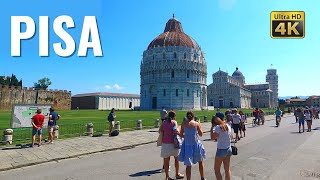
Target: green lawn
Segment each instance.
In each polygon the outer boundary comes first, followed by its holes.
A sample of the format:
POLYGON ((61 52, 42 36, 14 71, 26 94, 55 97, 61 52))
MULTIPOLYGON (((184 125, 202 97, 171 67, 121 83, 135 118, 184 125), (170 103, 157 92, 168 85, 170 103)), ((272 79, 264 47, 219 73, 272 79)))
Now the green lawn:
MULTIPOLYGON (((107 121, 107 117, 110 111, 88 110, 68 110, 66 111, 56 111, 61 115, 61 119, 57 122, 60 127, 59 132, 60 135, 59 138, 65 138, 86 135, 86 123, 94 123, 94 130, 95 134, 107 133, 108 126, 107 121)), ((121 130, 134 130, 136 126, 137 120, 142 120, 143 128, 153 128, 156 119, 160 119, 160 115, 159 111, 116 111, 116 121, 120 121, 121 130)), ((13 134, 14 144, 21 143, 29 142, 31 135, 31 128, 15 128, 13 134)), ((10 127, 11 111, 0 111, 0 131, 10 127)), ((203 121, 204 116, 208 116, 208 120, 210 123, 211 118, 217 111, 210 111, 204 110, 202 111, 194 111, 195 115, 199 117, 203 121)), ((177 115, 176 119, 180 125, 187 111, 176 111, 177 115)), ((245 113, 251 113, 253 109, 241 109, 245 113)), ((44 129, 43 136, 45 138, 47 138, 47 131, 48 130, 44 129)), ((274 112, 274 110, 263 109, 267 112, 274 112)), ((226 108, 220 111, 225 112, 226 108)))
MULTIPOLYGON (((73 124, 85 124, 90 122, 95 123, 102 123, 106 122, 109 111, 89 110, 68 110, 66 111, 56 111, 61 115, 61 119, 58 122, 58 124, 68 125, 73 124)), ((159 111, 116 111, 117 118, 115 119, 122 122, 129 121, 136 121, 140 119, 147 121, 153 121, 158 118, 160 118, 160 114, 159 111)), ((10 127, 11 111, 0 111, 0 129, 5 129, 10 127)), ((203 116, 208 116, 209 120, 217 111, 209 111, 205 110, 203 111, 195 111, 195 115, 203 119, 203 116)), ((177 115, 177 122, 181 122, 187 111, 176 111, 177 115)), ((245 113, 251 113, 253 109, 241 109, 245 113)), ((263 109, 267 112, 274 112, 274 110, 263 109)), ((223 109, 220 111, 225 112, 226 109, 223 109)))

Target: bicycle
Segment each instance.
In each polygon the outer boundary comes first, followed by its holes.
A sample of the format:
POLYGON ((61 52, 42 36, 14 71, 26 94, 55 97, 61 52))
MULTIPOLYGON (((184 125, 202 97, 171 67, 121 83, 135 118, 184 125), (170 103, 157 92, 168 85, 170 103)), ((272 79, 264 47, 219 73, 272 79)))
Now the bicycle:
POLYGON ((254 118, 252 121, 252 127, 257 126, 255 125, 260 125, 260 124, 259 120, 260 122, 259 118, 254 118))

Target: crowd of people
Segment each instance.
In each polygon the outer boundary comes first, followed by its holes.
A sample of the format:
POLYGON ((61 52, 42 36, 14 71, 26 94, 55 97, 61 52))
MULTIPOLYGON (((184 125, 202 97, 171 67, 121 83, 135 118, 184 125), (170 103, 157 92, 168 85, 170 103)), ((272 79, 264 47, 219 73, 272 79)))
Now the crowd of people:
POLYGON ((294 114, 296 119, 296 123, 299 123, 299 133, 301 133, 305 131, 305 120, 307 123, 307 132, 311 132, 312 122, 313 119, 319 119, 320 108, 318 107, 313 107, 309 108, 307 105, 305 108, 299 107, 294 109, 294 114), (302 126, 302 130, 301 128, 302 126))
MULTIPOLYGON (((205 148, 199 138, 203 135, 200 119, 196 118, 192 111, 188 111, 180 127, 178 125, 176 119, 176 114, 172 109, 168 114, 164 107, 163 107, 160 113, 161 118, 163 122, 159 129, 160 135, 158 136, 162 136, 161 156, 164 160, 163 169, 165 173, 165 179, 170 180, 169 174, 170 166, 169 167, 170 157, 174 157, 175 161, 176 179, 181 179, 185 176, 179 172, 179 161, 183 163, 186 167, 186 176, 187 180, 191 179, 191 168, 193 164, 199 164, 199 171, 201 180, 205 180, 204 173, 204 166, 203 162, 206 156, 205 148), (177 135, 184 139, 180 149, 176 148, 174 138, 177 135)), ((228 110, 224 113, 218 109, 216 113, 212 118, 212 125, 210 132, 211 140, 217 141, 217 148, 214 163, 214 170, 217 180, 223 180, 220 170, 223 163, 226 180, 230 180, 231 178, 230 160, 233 153, 232 148, 232 143, 235 143, 246 136, 246 129, 247 117, 243 112, 236 109, 228 110)), ((307 107, 303 109, 301 108, 296 108, 294 114, 299 121, 299 132, 301 132, 300 127, 302 124, 304 133, 304 122, 307 121, 308 129, 307 131, 311 132, 312 118, 316 118, 319 119, 319 110, 316 111, 307 107)), ((264 125, 265 121, 265 112, 261 109, 255 108, 252 113, 254 120, 259 125, 264 125)), ((279 126, 283 113, 278 107, 274 113, 276 120, 276 125, 279 126)))

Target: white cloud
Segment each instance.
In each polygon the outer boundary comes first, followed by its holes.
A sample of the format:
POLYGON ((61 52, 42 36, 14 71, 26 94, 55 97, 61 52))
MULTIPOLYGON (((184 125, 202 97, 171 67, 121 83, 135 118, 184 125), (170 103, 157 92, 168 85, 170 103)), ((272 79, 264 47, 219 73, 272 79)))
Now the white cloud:
POLYGON ((231 10, 234 6, 236 2, 236 0, 219 0, 219 7, 222 9, 227 10, 231 10))
POLYGON ((118 85, 119 84, 115 84, 112 86, 113 89, 120 90, 124 88, 118 85))
POLYGON ((107 85, 105 85, 104 88, 108 90, 112 88, 111 86, 107 85))

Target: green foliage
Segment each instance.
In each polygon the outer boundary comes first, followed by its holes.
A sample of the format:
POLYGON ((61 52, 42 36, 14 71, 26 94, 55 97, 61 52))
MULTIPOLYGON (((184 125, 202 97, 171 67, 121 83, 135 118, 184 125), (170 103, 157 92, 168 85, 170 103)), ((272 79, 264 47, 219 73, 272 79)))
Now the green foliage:
POLYGON ((35 90, 39 90, 42 89, 46 90, 52 83, 49 78, 45 78, 47 77, 43 78, 37 81, 39 82, 35 83, 34 82, 34 86, 35 90))
POLYGON ((15 86, 21 86, 22 88, 22 80, 18 81, 18 80, 15 75, 12 74, 10 78, 10 76, 3 77, 5 76, 0 77, 0 85, 15 86))

